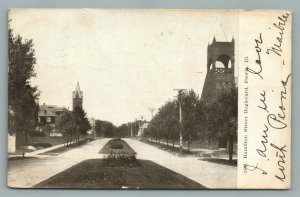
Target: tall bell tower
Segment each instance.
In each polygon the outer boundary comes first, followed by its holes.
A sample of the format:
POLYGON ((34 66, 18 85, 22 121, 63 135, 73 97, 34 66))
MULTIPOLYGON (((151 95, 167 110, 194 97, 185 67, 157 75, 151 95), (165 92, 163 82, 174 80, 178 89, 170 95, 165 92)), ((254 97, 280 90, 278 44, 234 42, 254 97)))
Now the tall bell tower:
POLYGON ((222 89, 229 89, 235 86, 234 72, 235 64, 235 42, 233 38, 231 42, 217 42, 214 36, 212 43, 207 45, 207 72, 205 81, 201 97, 201 101, 208 102, 214 101, 217 97, 218 93, 220 93, 222 89))
POLYGON ((75 92, 74 90, 72 95, 73 99, 73 110, 77 107, 83 108, 82 107, 83 97, 83 93, 80 89, 79 83, 78 81, 75 89, 75 92))

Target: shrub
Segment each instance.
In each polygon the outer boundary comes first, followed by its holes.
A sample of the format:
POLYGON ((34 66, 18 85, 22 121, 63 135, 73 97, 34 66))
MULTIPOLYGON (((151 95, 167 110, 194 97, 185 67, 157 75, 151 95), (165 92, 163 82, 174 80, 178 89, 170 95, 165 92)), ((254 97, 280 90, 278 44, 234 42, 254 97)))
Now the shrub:
POLYGON ((136 158, 136 154, 117 153, 111 152, 110 154, 103 158, 103 160, 102 165, 108 167, 136 167, 140 166, 140 164, 136 158))
POLYGON ((32 131, 28 134, 32 137, 46 137, 46 133, 44 132, 34 131, 32 131))
POLYGON ((114 137, 113 140, 114 140, 118 141, 122 139, 119 137, 114 137))
POLYGON ((125 147, 121 144, 112 144, 111 147, 111 149, 122 149, 125 147))
POLYGON ((33 142, 32 146, 33 145, 35 147, 40 147, 47 148, 53 146, 49 143, 47 143, 43 142, 45 143, 41 142, 33 142))

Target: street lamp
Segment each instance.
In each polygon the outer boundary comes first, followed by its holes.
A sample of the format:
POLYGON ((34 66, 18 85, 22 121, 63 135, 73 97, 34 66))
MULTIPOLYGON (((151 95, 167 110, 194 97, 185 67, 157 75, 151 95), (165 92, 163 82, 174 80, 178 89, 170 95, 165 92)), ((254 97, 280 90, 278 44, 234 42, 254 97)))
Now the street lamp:
POLYGON ((182 140, 182 126, 183 128, 182 121, 182 113, 181 104, 180 97, 184 90, 185 91, 187 90, 185 89, 175 89, 173 90, 178 92, 178 97, 177 95, 179 106, 179 137, 180 143, 179 141, 180 151, 180 155, 182 156, 183 143, 182 142, 183 138, 182 140))

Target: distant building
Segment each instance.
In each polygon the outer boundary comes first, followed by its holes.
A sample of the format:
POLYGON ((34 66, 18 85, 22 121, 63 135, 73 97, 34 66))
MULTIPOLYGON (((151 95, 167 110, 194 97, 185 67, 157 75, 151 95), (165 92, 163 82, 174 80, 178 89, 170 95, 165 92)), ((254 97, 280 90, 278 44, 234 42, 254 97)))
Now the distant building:
POLYGON ((75 89, 75 90, 72 95, 73 97, 73 110, 77 107, 78 107, 82 108, 83 98, 83 93, 80 89, 79 83, 78 81, 75 89))
POLYGON ((49 125, 54 126, 56 122, 57 117, 61 115, 67 109, 64 107, 59 107, 55 105, 47 105, 44 103, 43 105, 39 105, 38 120, 39 123, 43 125, 49 125))
POLYGON ((95 118, 92 118, 92 117, 88 119, 89 122, 91 126, 91 128, 88 132, 89 136, 90 135, 95 139, 96 138, 95 125, 95 118))
POLYGON ((144 123, 139 127, 138 134, 137 136, 140 137, 143 135, 145 129, 148 128, 148 123, 146 122, 144 123))

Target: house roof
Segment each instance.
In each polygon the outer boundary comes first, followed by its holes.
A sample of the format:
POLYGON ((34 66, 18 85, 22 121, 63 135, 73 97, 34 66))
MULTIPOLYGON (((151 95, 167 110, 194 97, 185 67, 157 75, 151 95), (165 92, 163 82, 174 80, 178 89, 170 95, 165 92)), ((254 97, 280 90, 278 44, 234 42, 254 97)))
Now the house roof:
POLYGON ((57 116, 56 112, 67 110, 63 107, 59 107, 55 105, 47 105, 43 104, 45 105, 39 105, 39 116, 57 116))

